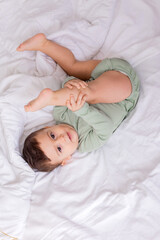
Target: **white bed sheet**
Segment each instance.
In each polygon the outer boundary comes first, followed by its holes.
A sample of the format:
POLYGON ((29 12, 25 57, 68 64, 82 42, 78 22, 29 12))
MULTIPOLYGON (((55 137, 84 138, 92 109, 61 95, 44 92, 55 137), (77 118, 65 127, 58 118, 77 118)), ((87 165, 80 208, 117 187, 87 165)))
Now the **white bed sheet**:
POLYGON ((160 127, 159 92, 160 84, 159 80, 160 76, 159 64, 160 60, 160 29, 158 23, 160 12, 160 1, 138 0, 102 0, 98 1, 72 0, 22 1, 0 1, 0 112, 1 116, 0 121, 1 140, 0 145, 0 182, 1 186, 0 197, 0 239, 10 239, 5 233, 16 238, 24 240, 76 240, 123 240, 160 240, 160 235, 159 225, 160 219, 160 127), (49 87, 55 89, 59 88, 66 75, 63 70, 42 53, 29 52, 17 53, 15 50, 19 43, 38 32, 44 32, 47 37, 64 45, 72 50, 77 58, 81 60, 93 58, 102 59, 106 57, 122 57, 129 61, 136 69, 141 81, 141 94, 137 107, 116 131, 103 148, 88 154, 80 154, 76 152, 73 157, 73 162, 64 167, 60 167, 50 173, 42 173, 34 172, 23 160, 20 155, 25 137, 32 131, 43 126, 53 124, 52 107, 48 107, 35 113, 24 113, 23 105, 36 96, 42 88, 49 87))

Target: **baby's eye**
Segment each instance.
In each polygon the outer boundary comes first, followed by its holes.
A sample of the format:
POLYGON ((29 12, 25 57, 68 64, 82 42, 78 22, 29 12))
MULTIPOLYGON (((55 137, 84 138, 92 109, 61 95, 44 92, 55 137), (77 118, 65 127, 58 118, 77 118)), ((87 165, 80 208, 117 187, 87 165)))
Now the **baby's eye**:
POLYGON ((57 147, 58 151, 61 152, 62 151, 61 147, 57 147))
POLYGON ((55 136, 52 132, 50 135, 52 139, 55 139, 55 136))

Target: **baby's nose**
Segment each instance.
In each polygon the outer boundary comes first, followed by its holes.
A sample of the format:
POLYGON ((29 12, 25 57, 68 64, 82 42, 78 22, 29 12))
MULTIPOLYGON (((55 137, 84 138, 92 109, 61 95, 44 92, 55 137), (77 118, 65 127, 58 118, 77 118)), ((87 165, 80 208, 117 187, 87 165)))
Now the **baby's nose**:
POLYGON ((60 140, 66 142, 68 142, 68 139, 66 134, 60 134, 58 138, 60 140))
POLYGON ((65 135, 64 134, 60 134, 58 137, 58 139, 65 140, 66 140, 65 135))

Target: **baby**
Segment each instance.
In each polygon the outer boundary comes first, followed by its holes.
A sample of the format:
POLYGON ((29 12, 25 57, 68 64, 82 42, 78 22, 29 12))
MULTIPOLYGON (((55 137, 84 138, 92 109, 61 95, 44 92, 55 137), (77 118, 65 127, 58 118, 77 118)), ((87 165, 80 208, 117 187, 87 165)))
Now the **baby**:
POLYGON ((53 112, 54 118, 57 124, 50 127, 46 127, 30 134, 25 140, 23 152, 23 157, 31 167, 40 171, 51 171, 57 166, 66 164, 77 148, 81 152, 89 152, 97 149, 105 144, 107 140, 135 106, 137 102, 139 94, 139 81, 136 73, 128 62, 124 60, 116 58, 100 60, 77 61, 70 50, 54 42, 47 39, 44 34, 39 33, 18 46, 17 51, 41 51, 49 56, 62 67, 67 74, 75 77, 68 77, 65 82, 62 88, 56 91, 47 88, 42 91, 37 98, 28 103, 25 107, 25 111, 36 111, 49 105, 55 106, 53 112))

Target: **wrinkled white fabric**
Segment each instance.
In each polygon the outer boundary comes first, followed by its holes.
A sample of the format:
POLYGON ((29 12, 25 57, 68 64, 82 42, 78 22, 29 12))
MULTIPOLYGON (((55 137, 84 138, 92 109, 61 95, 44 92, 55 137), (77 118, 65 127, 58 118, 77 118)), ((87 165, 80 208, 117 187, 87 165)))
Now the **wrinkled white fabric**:
POLYGON ((159 66, 160 58, 160 30, 159 26, 160 4, 158 0, 133 0, 129 1, 121 0, 102 0, 98 1, 72 0, 49 0, 43 1, 19 0, 7 1, 0 1, 0 137, 0 238, 12 239, 4 233, 21 240, 108 240, 160 240, 159 226, 160 218, 160 118, 159 102, 160 74, 159 66), (126 59, 134 66, 141 81, 141 92, 139 101, 136 108, 111 137, 104 147, 89 154, 81 154, 77 152, 73 155, 72 162, 64 167, 60 167, 50 173, 44 173, 34 172, 24 161, 21 157, 21 153, 25 137, 31 132, 44 126, 54 124, 52 113, 52 107, 47 107, 35 113, 25 113, 23 107, 28 101, 37 96, 42 89, 46 87, 58 89, 66 77, 66 73, 47 56, 39 52, 16 52, 16 48, 20 43, 38 32, 44 32, 51 40, 56 41, 72 50, 78 60, 84 60, 92 58, 119 57, 126 59))

